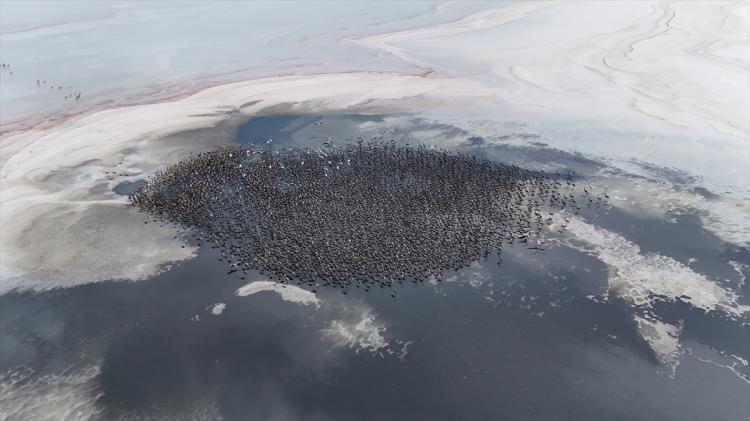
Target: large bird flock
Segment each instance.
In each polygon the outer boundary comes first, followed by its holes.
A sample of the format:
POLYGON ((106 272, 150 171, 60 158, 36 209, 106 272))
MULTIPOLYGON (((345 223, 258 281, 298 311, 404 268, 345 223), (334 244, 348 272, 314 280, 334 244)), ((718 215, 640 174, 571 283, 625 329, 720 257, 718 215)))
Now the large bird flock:
POLYGON ((400 145, 392 142, 359 142, 355 144, 314 149, 283 149, 236 145, 198 154, 157 173, 129 197, 131 203, 159 220, 168 221, 190 231, 198 243, 205 242, 220 251, 231 272, 260 271, 279 283, 296 283, 314 290, 320 286, 341 288, 344 293, 352 286, 368 290, 373 287, 394 288, 397 283, 439 280, 449 271, 458 270, 494 252, 500 252, 504 244, 535 241, 545 226, 551 224, 553 211, 568 207, 576 208, 573 175, 549 175, 441 149, 400 145))

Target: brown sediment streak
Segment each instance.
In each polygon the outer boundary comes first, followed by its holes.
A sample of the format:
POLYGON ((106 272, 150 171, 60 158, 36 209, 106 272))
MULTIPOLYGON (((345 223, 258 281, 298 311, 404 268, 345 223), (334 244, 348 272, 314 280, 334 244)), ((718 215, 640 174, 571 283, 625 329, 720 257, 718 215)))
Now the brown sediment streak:
POLYGON ((35 120, 25 119, 20 119, 14 122, 0 124, 0 136, 4 136, 21 133, 34 130, 46 130, 67 122, 76 118, 92 114, 96 112, 133 106, 144 105, 173 101, 182 99, 208 88, 230 82, 217 83, 215 83, 183 88, 181 91, 175 92, 170 95, 162 95, 139 101, 135 100, 118 103, 114 100, 103 100, 88 107, 74 112, 58 112, 43 116, 35 120))
POLYGON ((437 72, 435 70, 431 69, 426 69, 426 70, 422 72, 417 76, 425 78, 437 76, 437 72))
MULTIPOLYGON (((144 93, 140 95, 130 95, 145 98, 140 100, 135 99, 131 100, 118 101, 113 99, 102 100, 88 107, 72 112, 65 112, 59 111, 35 118, 22 118, 5 123, 0 123, 0 137, 5 137, 35 130, 47 130, 75 119, 98 112, 134 106, 154 104, 180 100, 210 88, 234 83, 255 81, 259 80, 290 77, 314 77, 326 75, 351 74, 378 74, 385 75, 389 74, 401 76, 414 76, 422 78, 434 77, 436 73, 432 68, 418 73, 374 71, 345 71, 333 73, 311 73, 307 74, 287 73, 254 77, 238 77, 230 79, 215 80, 189 86, 185 86, 187 82, 181 84, 182 86, 175 89, 170 94, 154 95, 153 92, 162 92, 170 89, 169 86, 181 86, 179 85, 159 86, 149 89, 150 93, 144 93)), ((242 70, 234 73, 243 73, 247 70, 242 70)), ((0 144, 4 143, 0 139, 0 144)))

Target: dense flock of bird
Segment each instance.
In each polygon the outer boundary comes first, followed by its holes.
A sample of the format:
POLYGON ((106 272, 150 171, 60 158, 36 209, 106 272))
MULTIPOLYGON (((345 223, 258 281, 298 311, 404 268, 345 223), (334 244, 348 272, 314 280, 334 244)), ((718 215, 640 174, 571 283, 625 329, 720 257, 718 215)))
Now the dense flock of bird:
POLYGON ((257 271, 280 283, 296 283, 314 290, 322 286, 340 288, 345 295, 348 288, 395 288, 399 283, 438 280, 447 272, 461 269, 513 242, 541 244, 541 231, 553 222, 552 215, 561 208, 579 209, 593 198, 578 198, 572 174, 553 175, 436 148, 404 146, 391 142, 360 142, 339 147, 329 144, 320 149, 293 149, 235 145, 199 154, 159 172, 128 197, 132 204, 158 221, 168 221, 191 233, 200 246, 202 241, 221 252, 220 259, 230 266, 229 273, 257 271))

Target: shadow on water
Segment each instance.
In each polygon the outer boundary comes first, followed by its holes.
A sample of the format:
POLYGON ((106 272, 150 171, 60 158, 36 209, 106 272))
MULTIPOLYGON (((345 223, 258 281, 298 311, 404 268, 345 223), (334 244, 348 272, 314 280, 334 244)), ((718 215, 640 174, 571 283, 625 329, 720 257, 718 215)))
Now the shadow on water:
POLYGON ((118 184, 113 188, 113 192, 117 194, 126 196, 134 192, 139 188, 145 184, 145 180, 139 180, 137 181, 125 181, 118 184))

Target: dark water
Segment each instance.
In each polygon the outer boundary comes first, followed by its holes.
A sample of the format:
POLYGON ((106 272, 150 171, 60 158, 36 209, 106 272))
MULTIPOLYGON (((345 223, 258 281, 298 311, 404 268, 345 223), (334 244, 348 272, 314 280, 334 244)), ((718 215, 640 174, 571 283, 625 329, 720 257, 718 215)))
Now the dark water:
MULTIPOLYGON (((319 291, 320 307, 284 301, 273 291, 240 297, 234 291, 259 275, 246 280, 230 274, 212 249, 202 246, 198 256, 146 281, 100 283, 41 293, 12 293, 0 297, 0 372, 24 365, 40 374, 57 372, 68 367, 101 363, 101 372, 96 378, 103 418, 163 416, 170 420, 195 416, 203 405, 213 406, 210 419, 241 420, 293 419, 348 420, 488 420, 509 419, 630 420, 747 419, 750 412, 750 387, 727 369, 684 356, 673 379, 638 333, 631 306, 612 295, 609 302, 596 302, 586 297, 606 290, 608 271, 604 264, 589 255, 565 246, 549 246, 540 251, 517 245, 507 249, 498 268, 497 255, 455 274, 450 282, 402 286, 395 300, 388 290, 352 291, 346 296, 335 290, 319 291), (385 328, 379 332, 389 346, 374 350, 340 346, 323 332, 339 320, 355 325, 367 313, 385 328), (220 301, 228 306, 221 315, 212 315, 209 308, 220 301)), ((701 227, 695 215, 680 216, 675 223, 634 217, 610 208, 584 209, 583 217, 589 222, 621 234, 647 252, 657 252, 687 264, 689 258, 699 258, 693 269, 710 276, 735 280, 737 276, 726 263, 729 252, 734 260, 750 260, 749 251, 729 248, 701 227)), ((370 116, 265 117, 251 121, 239 129, 239 139, 273 139, 277 148, 322 143, 328 136, 351 140, 360 134, 358 126, 370 116)), ((749 358, 750 331, 745 326, 679 303, 660 303, 655 310, 667 322, 684 321, 682 341, 698 350, 704 345, 749 358)), ((599 166, 593 161, 556 152, 481 145, 474 139, 464 146, 467 151, 506 161, 554 160, 585 175, 599 166)), ((384 115, 371 118, 382 123, 384 115)))
POLYGON ((120 183, 113 188, 113 191, 117 194, 126 196, 134 192, 143 185, 144 185, 146 181, 140 180, 138 181, 125 181, 120 183))

